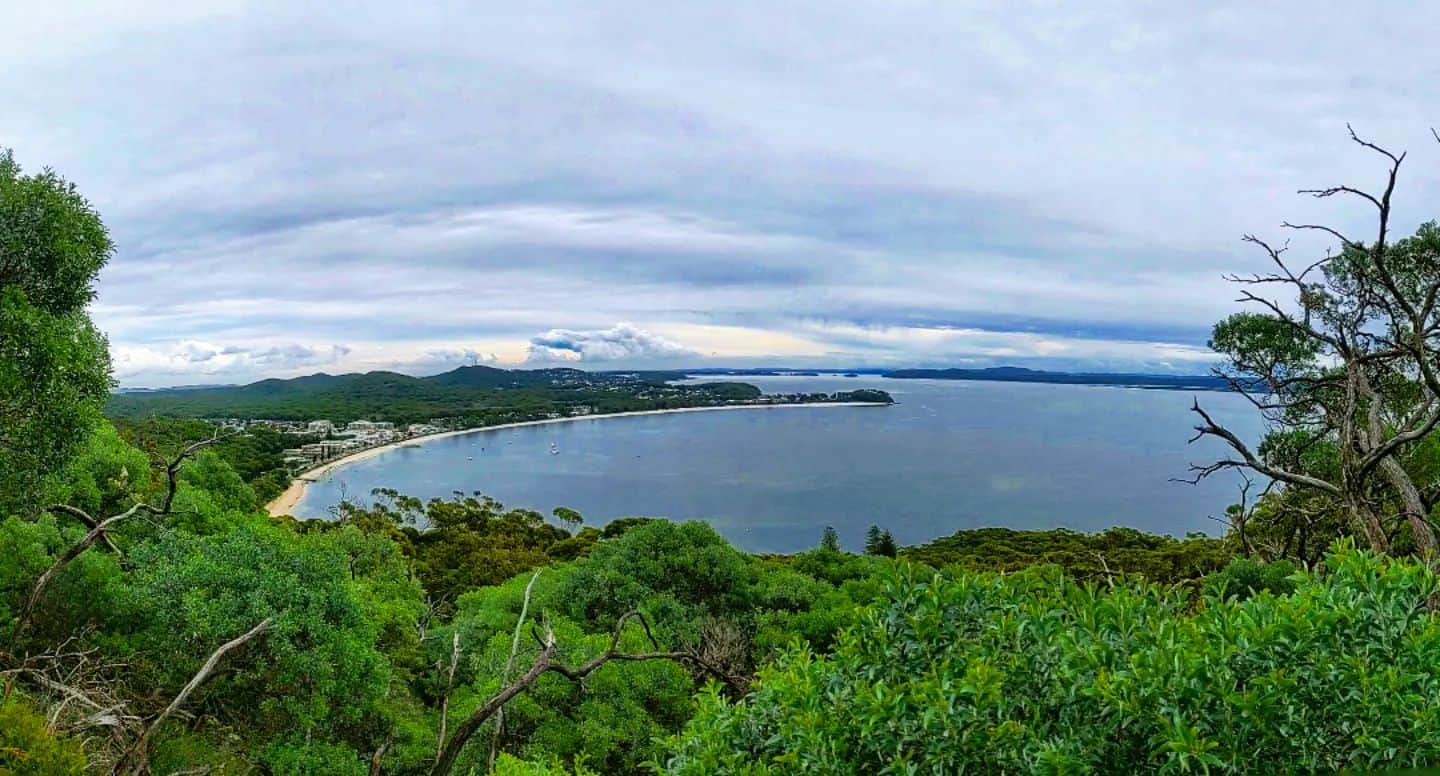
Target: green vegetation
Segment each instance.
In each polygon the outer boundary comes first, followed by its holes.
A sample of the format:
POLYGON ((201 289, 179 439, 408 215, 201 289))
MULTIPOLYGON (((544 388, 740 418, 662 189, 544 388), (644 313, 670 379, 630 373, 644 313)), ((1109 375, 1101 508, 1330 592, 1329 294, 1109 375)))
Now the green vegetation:
MULTIPOLYGON (((260 425, 248 427, 245 434, 228 435, 209 448, 252 487, 259 503, 267 503, 279 495, 290 483, 291 475, 283 460, 283 451, 317 439, 315 435, 289 433, 260 425)), ((161 417, 113 418, 112 422, 124 441, 157 460, 170 460, 190 443, 216 435, 216 428, 207 422, 191 418, 161 417)))
POLYGON ((1321 772, 1431 766, 1440 761, 1440 624, 1424 605, 1440 589, 1434 571, 1422 563, 1390 561, 1343 546, 1327 559, 1325 572, 1299 575, 1293 594, 1194 600, 1161 587, 1134 581, 1108 586, 1077 582, 1049 566, 1013 574, 900 572, 889 582, 883 604, 868 612, 827 657, 800 646, 762 672, 749 698, 738 704, 713 691, 702 697, 700 712, 674 744, 667 772, 677 774, 1064 773, 1321 772))
POLYGON ((1071 530, 1023 531, 1001 528, 985 528, 962 531, 901 552, 901 557, 936 567, 954 566, 968 570, 1016 571, 1033 566, 1051 564, 1059 566, 1072 576, 1082 580, 1102 580, 1125 574, 1134 574, 1162 584, 1172 584, 1197 579, 1222 569, 1235 553, 1228 542, 1196 534, 1182 540, 1148 534, 1130 528, 1112 528, 1098 534, 1087 534, 1071 530))
POLYGON ((110 388, 109 359, 104 338, 93 326, 84 308, 94 297, 92 282, 114 249, 100 218, 72 186, 50 171, 25 176, 10 151, 0 151, 0 473, 0 509, 34 497, 44 475, 59 469, 84 441, 84 431, 92 424, 110 388))

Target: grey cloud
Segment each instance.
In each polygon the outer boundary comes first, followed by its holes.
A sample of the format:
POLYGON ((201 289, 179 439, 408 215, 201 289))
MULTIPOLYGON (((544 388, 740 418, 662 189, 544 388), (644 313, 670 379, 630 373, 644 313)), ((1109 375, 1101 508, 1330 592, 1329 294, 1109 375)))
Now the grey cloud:
MULTIPOLYGON (((102 278, 96 316, 118 349, 155 354, 169 371, 260 376, 331 355, 328 342, 354 343, 336 365, 417 370, 464 360, 467 346, 511 364, 526 358, 534 331, 603 332, 622 319, 650 332, 728 325, 811 338, 815 358, 879 357, 845 331, 951 327, 1147 343, 1162 356, 1170 343, 1197 344, 1234 297, 1218 277, 1261 264, 1234 239, 1288 219, 1329 222, 1355 232, 1364 210, 1294 197, 1297 187, 1376 181, 1373 159, 1346 144, 1345 120, 1377 140, 1415 151, 1397 197, 1400 228, 1419 222, 1440 189, 1433 167, 1431 67, 1422 56, 1440 13, 1429 8, 1394 9, 1384 22, 1361 6, 1222 2, 1179 8, 1110 1, 1082 5, 811 2, 658 5, 652 1, 431 4, 419 9, 365 1, 339 15, 263 0, 239 11, 195 2, 181 11, 154 1, 27 9, 0 55, 0 137, 28 166, 54 165, 98 204, 121 246, 102 278), (258 355, 300 342, 320 353, 258 355)), ((983 353, 941 349, 919 336, 885 341, 898 361, 983 358, 983 353)), ((1109 366, 1151 357, 1119 344, 1093 357, 1109 366)))

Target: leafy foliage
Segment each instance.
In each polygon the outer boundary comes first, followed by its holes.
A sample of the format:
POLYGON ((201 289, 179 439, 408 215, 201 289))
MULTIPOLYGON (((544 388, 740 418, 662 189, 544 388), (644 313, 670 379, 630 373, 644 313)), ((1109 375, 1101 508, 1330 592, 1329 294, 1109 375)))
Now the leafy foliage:
POLYGON ((996 527, 960 531, 917 547, 906 548, 900 553, 902 557, 938 568, 953 565, 969 570, 1012 571, 1043 564, 1056 564, 1080 579, 1099 579, 1118 574, 1138 574, 1153 581, 1166 584, 1197 579, 1222 568, 1233 556, 1233 550, 1225 541, 1196 535, 1181 540, 1144 533, 1135 529, 1115 527, 1093 535, 1065 529, 1042 531, 1023 531, 996 527))
POLYGON ((991 772, 1249 772, 1258 765, 1290 773, 1430 765, 1440 760, 1440 621, 1425 609, 1438 588, 1434 571, 1424 564, 1388 561, 1343 546, 1328 558, 1328 573, 1304 576, 1290 596, 1261 593, 1247 599, 1210 597, 1193 613, 1186 598, 1148 584, 1130 583, 1107 587, 1073 581, 1051 566, 1013 574, 961 573, 954 577, 902 574, 893 581, 882 604, 844 635, 829 658, 801 647, 762 673, 752 696, 739 704, 709 692, 666 769, 675 774, 991 772))
POLYGON ((84 772, 86 761, 83 750, 79 743, 56 735, 50 730, 45 717, 22 702, 13 700, 0 701, 0 776, 77 776, 84 772))

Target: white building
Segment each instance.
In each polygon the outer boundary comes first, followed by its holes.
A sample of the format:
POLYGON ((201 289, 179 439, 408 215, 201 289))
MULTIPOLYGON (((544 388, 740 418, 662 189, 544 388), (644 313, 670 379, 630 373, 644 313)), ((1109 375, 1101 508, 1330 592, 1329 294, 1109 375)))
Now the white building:
POLYGON ((335 424, 328 420, 314 420, 307 424, 307 433, 328 435, 334 433, 336 430, 335 424))
POLYGON ((346 425, 346 432, 351 434, 362 435, 382 431, 394 431, 394 424, 390 422, 379 422, 363 420, 355 420, 346 425))

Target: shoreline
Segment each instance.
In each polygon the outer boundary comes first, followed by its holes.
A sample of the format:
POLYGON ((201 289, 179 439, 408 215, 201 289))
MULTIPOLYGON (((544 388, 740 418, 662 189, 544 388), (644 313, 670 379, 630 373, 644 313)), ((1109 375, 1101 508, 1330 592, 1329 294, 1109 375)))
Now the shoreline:
POLYGON ((264 507, 267 513, 273 517, 289 515, 303 498, 308 485, 340 468, 372 458, 410 444, 419 444, 443 438, 523 427, 560 423, 627 417, 698 412, 736 410, 810 408, 819 407, 885 407, 889 404, 874 402, 809 402, 805 403, 723 405, 634 411, 542 419, 447 431, 413 437, 358 451, 322 464, 295 477, 283 492, 264 507))

